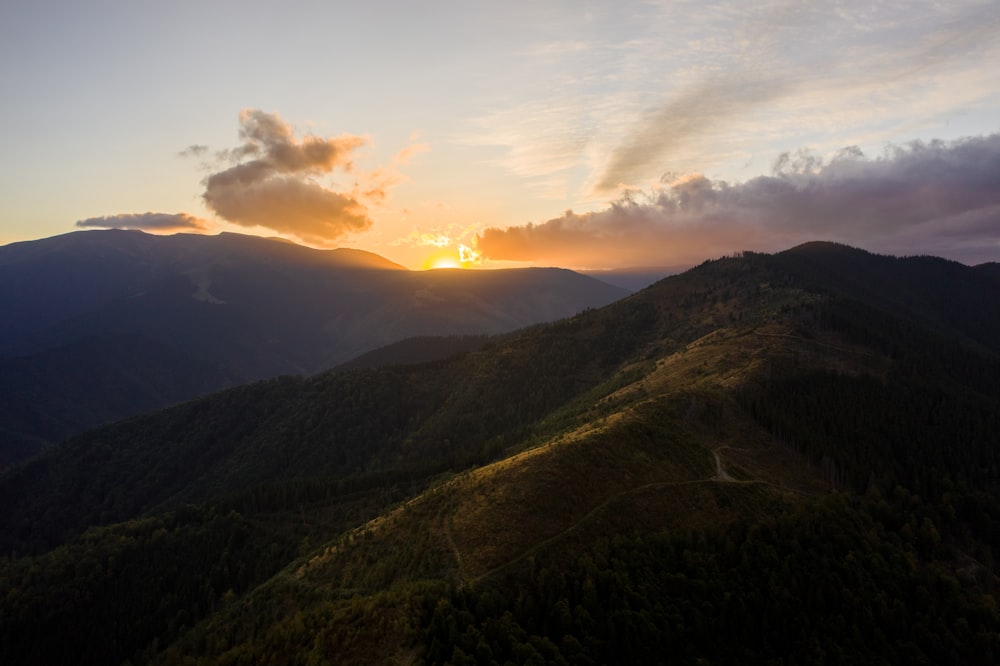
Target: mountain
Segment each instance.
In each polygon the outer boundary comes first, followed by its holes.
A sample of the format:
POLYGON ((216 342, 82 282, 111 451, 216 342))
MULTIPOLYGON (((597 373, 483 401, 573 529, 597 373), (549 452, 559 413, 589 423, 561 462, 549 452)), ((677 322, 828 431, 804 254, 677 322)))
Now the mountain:
POLYGON ((842 294, 904 318, 915 320, 943 335, 955 337, 993 352, 1000 352, 1000 324, 991 305, 1000 290, 1000 275, 987 264, 972 269, 957 262, 929 256, 902 258, 878 256, 839 244, 812 242, 779 254, 778 258, 787 269, 835 293, 842 294))
POLYGON ((610 305, 500 336, 451 358, 259 381, 86 433, 0 476, 0 658, 6 663, 268 664, 273 663, 900 663, 991 664, 1000 658, 997 562, 1000 530, 1000 352, 986 334, 1000 319, 992 275, 938 259, 884 257, 840 245, 810 244, 772 255, 751 253, 710 261, 610 305))
POLYGON ((41 240, 13 243, 0 247, 0 278, 6 287, 0 295, 0 304, 9 315, 0 326, 0 349, 8 350, 29 347, 30 337, 41 334, 57 324, 102 308, 121 299, 143 296, 145 290, 177 275, 186 276, 196 289, 193 300, 206 303, 215 300, 209 292, 213 271, 219 268, 258 268, 262 265, 273 274, 280 272, 280 268, 311 267, 404 270, 399 266, 371 253, 354 250, 317 251, 284 241, 226 233, 215 236, 184 234, 165 236, 150 235, 139 231, 106 230, 74 232, 41 240))
POLYGON ((132 414, 159 409, 236 383, 223 367, 207 361, 196 360, 167 345, 129 335, 106 335, 88 338, 27 357, 0 359, 0 411, 3 415, 2 433, 5 446, 0 446, 0 469, 35 454, 69 434, 132 414))
POLYGON ((459 336, 419 336, 403 340, 368 352, 335 367, 338 371, 374 368, 389 365, 414 364, 445 359, 461 353, 476 351, 487 345, 490 340, 490 336, 480 335, 463 335, 459 336))
POLYGON ((497 333, 563 317, 616 300, 628 292, 572 272, 556 269, 411 272, 374 254, 355 250, 315 250, 283 241, 235 234, 154 236, 135 231, 84 231, 0 247, 0 309, 7 314, 0 322, 0 429, 0 463, 91 427, 249 381, 286 374, 313 374, 371 350, 413 336, 497 333))

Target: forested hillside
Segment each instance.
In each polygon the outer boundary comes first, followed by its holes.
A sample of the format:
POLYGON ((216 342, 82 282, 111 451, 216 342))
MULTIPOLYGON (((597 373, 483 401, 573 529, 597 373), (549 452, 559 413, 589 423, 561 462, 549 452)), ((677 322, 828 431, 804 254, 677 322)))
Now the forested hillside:
POLYGON ((1000 347, 1000 300, 992 271, 926 258, 891 258, 831 244, 811 244, 774 255, 748 253, 705 263, 604 308, 497 337, 452 357, 411 365, 384 365, 258 382, 87 433, 0 477, 0 659, 5 663, 283 664, 288 663, 892 663, 991 664, 1000 659, 997 561, 1000 545, 1000 347))

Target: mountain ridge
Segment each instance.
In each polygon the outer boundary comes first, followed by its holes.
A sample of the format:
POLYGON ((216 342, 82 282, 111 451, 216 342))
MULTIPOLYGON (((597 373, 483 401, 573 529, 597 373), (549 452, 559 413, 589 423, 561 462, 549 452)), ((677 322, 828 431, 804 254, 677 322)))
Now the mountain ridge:
POLYGON ((1000 329, 995 317, 976 317, 982 302, 991 298, 1000 283, 993 283, 988 269, 966 266, 958 262, 930 256, 896 257, 875 254, 840 244, 825 242, 805 243, 777 254, 789 268, 793 268, 808 280, 825 283, 826 288, 920 321, 945 334, 958 334, 970 343, 1000 354, 1000 329), (981 279, 985 275, 989 280, 981 279))
POLYGON ((287 374, 310 374, 324 370, 378 347, 412 336, 494 334, 561 317, 620 298, 628 292, 562 269, 510 269, 498 271, 409 271, 372 253, 351 249, 321 250, 241 234, 156 236, 133 231, 79 231, 52 238, 0 247, 0 309, 9 314, 0 323, 0 365, 43 364, 55 350, 79 350, 80 358, 65 360, 69 367, 98 369, 93 359, 104 358, 111 367, 133 364, 133 378, 150 372, 149 383, 158 381, 155 359, 166 349, 183 365, 219 368, 213 381, 195 388, 181 376, 173 387, 164 387, 165 401, 122 400, 109 385, 104 391, 82 390, 68 396, 56 376, 49 387, 35 390, 39 403, 23 406, 17 385, 0 394, 0 423, 27 423, 41 420, 36 428, 0 429, 0 449, 53 441, 98 425, 98 413, 112 421, 238 383, 287 374), (113 336, 126 336, 133 342, 119 359, 101 341, 113 336), (77 417, 45 422, 45 413, 76 413, 77 417), (137 340, 148 348, 148 364, 137 352, 137 340), (47 404, 46 396, 66 396, 59 403, 47 404), (109 412, 104 404, 117 404, 122 408, 109 412))

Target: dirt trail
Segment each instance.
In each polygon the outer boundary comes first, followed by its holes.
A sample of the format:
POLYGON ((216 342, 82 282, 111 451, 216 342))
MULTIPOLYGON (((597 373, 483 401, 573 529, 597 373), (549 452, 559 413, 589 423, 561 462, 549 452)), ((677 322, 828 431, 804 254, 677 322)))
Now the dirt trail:
MULTIPOLYGON (((523 552, 512 559, 474 578, 470 582, 475 583, 490 577, 503 570, 514 565, 538 551, 560 540, 595 516, 614 502, 630 494, 653 488, 675 487, 705 483, 721 482, 726 483, 745 484, 768 483, 760 480, 743 480, 732 477, 725 469, 718 451, 729 447, 724 446, 712 451, 715 462, 715 474, 707 478, 678 481, 654 482, 641 485, 615 494, 605 499, 568 527, 552 536, 536 543, 523 552)), ((448 538, 461 568, 461 559, 457 549, 453 543, 449 529, 448 538)), ((469 580, 463 574, 463 581, 469 580)))
POLYGON ((728 474, 724 468, 718 452, 719 448, 712 451, 715 460, 716 472, 714 479, 715 480, 726 482, 737 482, 737 480, 728 474))
POLYGON ((824 347, 838 351, 848 353, 875 357, 877 358, 878 354, 870 350, 849 347, 789 333, 777 333, 754 330, 753 333, 759 336, 766 337, 789 339, 805 343, 824 347))
POLYGON ((442 517, 446 538, 455 559, 461 586, 464 587, 468 579, 461 554, 454 540, 451 527, 451 517, 446 515, 442 517))

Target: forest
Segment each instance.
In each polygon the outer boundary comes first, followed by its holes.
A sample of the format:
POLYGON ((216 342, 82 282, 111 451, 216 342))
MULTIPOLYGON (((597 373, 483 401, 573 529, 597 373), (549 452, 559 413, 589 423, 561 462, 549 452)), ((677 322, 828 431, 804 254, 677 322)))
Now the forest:
POLYGON ((3 663, 308 664, 900 663, 991 664, 1000 659, 997 563, 1000 541, 1000 335, 1000 285, 995 272, 928 258, 889 257, 817 242, 776 254, 743 253, 708 262, 605 307, 503 335, 458 340, 465 348, 448 357, 449 341, 418 340, 338 371, 256 382, 90 431, 4 473, 0 480, 0 657, 3 663))

